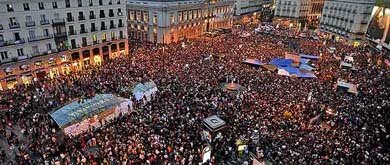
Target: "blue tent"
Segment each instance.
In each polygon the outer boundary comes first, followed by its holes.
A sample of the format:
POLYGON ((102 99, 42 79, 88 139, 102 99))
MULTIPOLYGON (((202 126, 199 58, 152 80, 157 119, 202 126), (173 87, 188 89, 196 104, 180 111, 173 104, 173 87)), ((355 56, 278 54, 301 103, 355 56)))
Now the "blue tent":
POLYGON ((313 73, 309 72, 300 72, 295 75, 299 78, 316 78, 316 77, 313 73))
POLYGON ((57 124, 60 128, 63 128, 74 123, 77 123, 82 121, 90 117, 101 113, 105 111, 121 104, 122 103, 127 101, 126 99, 121 97, 117 97, 111 94, 99 94, 94 97, 90 99, 87 99, 83 102, 75 101, 49 114, 51 117, 57 124))
POLYGON ((299 73, 300 72, 298 68, 292 67, 288 66, 290 67, 278 67, 278 68, 286 70, 290 75, 299 73))
POLYGON ((299 69, 301 69, 311 71, 315 69, 315 68, 307 64, 303 64, 305 63, 301 64, 299 69))
POLYGON ((300 63, 308 63, 310 60, 311 59, 301 58, 300 61, 300 63))
POLYGON ((243 61, 243 63, 254 65, 259 66, 263 65, 263 64, 260 60, 254 59, 245 59, 247 60, 243 61))
POLYGON ((300 57, 303 58, 316 60, 320 59, 320 56, 312 55, 300 54, 300 57))
POLYGON ((270 64, 278 66, 286 67, 288 66, 292 66, 290 65, 294 62, 293 61, 292 59, 282 59, 278 58, 280 59, 272 59, 270 63, 270 64))

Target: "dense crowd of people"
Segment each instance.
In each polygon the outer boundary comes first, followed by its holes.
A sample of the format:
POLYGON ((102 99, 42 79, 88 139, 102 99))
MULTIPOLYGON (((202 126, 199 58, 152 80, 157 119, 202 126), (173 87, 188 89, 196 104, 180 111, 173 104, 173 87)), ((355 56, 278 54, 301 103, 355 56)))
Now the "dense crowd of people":
POLYGON ((251 152, 259 158, 278 164, 390 164, 389 106, 390 89, 390 72, 388 66, 376 64, 384 57, 364 46, 356 48, 341 42, 336 42, 323 38, 318 40, 290 37, 298 35, 289 30, 280 28, 269 34, 255 34, 252 27, 244 26, 234 29, 233 33, 214 38, 201 38, 188 40, 184 43, 175 43, 164 45, 144 43, 132 48, 130 55, 106 61, 102 66, 92 66, 79 72, 53 79, 35 82, 29 86, 20 86, 0 98, 0 103, 8 107, 7 112, 1 117, 0 138, 4 145, 0 154, 0 163, 16 162, 20 164, 187 164, 199 164, 202 160, 202 149, 208 145, 201 133, 203 129, 202 119, 215 114, 227 122, 219 137, 212 140, 212 157, 209 163, 220 164, 242 156, 237 147, 237 142, 249 145, 246 153, 251 152), (110 93, 127 98, 132 98, 132 94, 128 87, 137 82, 144 82, 151 80, 157 83, 159 91, 149 103, 136 102, 135 113, 121 116, 99 128, 84 133, 75 137, 65 136, 47 114, 51 111, 76 99, 91 97, 98 93, 110 93), (315 79, 303 79, 282 76, 266 70, 243 64, 245 58, 255 58, 268 63, 271 59, 284 56, 284 52, 298 52, 321 55, 321 59, 313 63, 317 69, 315 79), (340 77, 358 85, 359 95, 354 95, 335 89, 335 83, 340 77), (340 62, 335 56, 343 57, 354 53, 354 63, 357 71, 340 70, 340 62), (218 87, 220 83, 234 80, 246 89, 241 92, 229 92, 218 87), (236 33, 246 31, 251 36, 241 37, 236 33), (337 48, 334 54, 326 50, 331 46, 337 48), (326 113, 330 108, 335 113, 326 113), (252 138, 257 132, 258 138, 252 138), (298 45, 292 48, 291 43, 298 45), (316 117, 315 122, 310 122, 316 117))

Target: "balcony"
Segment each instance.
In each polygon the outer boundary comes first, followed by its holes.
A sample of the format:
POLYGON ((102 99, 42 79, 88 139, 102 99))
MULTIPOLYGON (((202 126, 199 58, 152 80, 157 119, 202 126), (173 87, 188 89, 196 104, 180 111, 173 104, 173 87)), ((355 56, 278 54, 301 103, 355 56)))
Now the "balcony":
POLYGON ((29 21, 25 22, 26 27, 31 27, 35 26, 35 21, 29 21))
POLYGON ((42 25, 47 25, 51 22, 48 20, 41 20, 40 23, 42 25))
POLYGON ((113 24, 111 24, 110 27, 110 29, 115 29, 117 27, 113 24))
POLYGON ((101 26, 101 30, 107 30, 107 26, 101 26))
POLYGON ((73 22, 74 21, 74 17, 67 17, 67 22, 73 22))
POLYGON ((112 12, 110 12, 109 15, 109 17, 114 17, 114 13, 112 12))
POLYGON ((104 14, 100 14, 99 17, 101 18, 105 18, 105 15, 104 14))
POLYGON ((80 34, 87 33, 88 33, 88 30, 85 28, 80 30, 80 34))
POLYGON ((125 24, 122 23, 118 24, 118 28, 124 27, 124 25, 125 24))
POLYGON ((65 24, 65 19, 61 18, 63 19, 59 18, 56 18, 52 20, 52 22, 54 25, 57 24, 65 24))
POLYGON ((76 35, 78 33, 74 30, 70 31, 69 30, 68 35, 76 35))
POLYGON ((66 32, 62 32, 58 33, 54 33, 54 36, 55 38, 66 37, 67 33, 66 35, 66 32))
POLYGON ((120 34, 119 39, 126 39, 125 35, 121 35, 120 34))
POLYGON ((89 15, 89 19, 96 19, 96 15, 89 15))
POLYGON ((85 20, 85 16, 82 15, 78 17, 79 21, 85 20))
POLYGON ((37 41, 49 39, 53 38, 53 35, 52 34, 45 36, 44 34, 43 36, 29 37, 28 40, 30 42, 37 41))
POLYGON ((92 27, 91 30, 91 32, 94 32, 98 30, 94 27, 92 27))
POLYGON ((9 24, 9 28, 12 29, 20 28, 20 24, 16 22, 16 23, 9 24))
POLYGON ((12 45, 15 45, 25 43, 25 41, 22 37, 20 40, 7 40, 9 41, 0 40, 0 47, 12 45))

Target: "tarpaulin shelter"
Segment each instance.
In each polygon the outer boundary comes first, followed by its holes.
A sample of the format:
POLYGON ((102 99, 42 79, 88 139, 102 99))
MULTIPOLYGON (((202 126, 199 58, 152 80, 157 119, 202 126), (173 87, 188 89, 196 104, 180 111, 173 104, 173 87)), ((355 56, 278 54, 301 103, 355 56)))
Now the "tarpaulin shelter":
POLYGON ((278 58, 280 59, 272 59, 270 63, 271 64, 279 67, 282 66, 282 67, 285 66, 283 67, 291 66, 291 65, 293 62, 293 60, 289 59, 282 59, 278 58))
POLYGON ((294 63, 299 63, 301 58, 298 54, 285 52, 285 59, 289 59, 293 60, 294 63))
POLYGON ((157 86, 153 81, 148 81, 150 82, 143 83, 145 84, 139 83, 133 88, 132 92, 137 101, 142 99, 145 95, 149 101, 149 99, 151 94, 152 94, 158 91, 157 86))
POLYGON ((356 84, 352 84, 340 79, 337 82, 337 88, 340 89, 344 90, 350 93, 357 94, 358 94, 357 86, 356 84))
POLYGON ((247 59, 243 61, 243 63, 252 65, 256 66, 260 66, 264 64, 259 60, 255 59, 247 59))
POLYGON ((310 60, 311 59, 301 58, 300 61, 300 63, 308 63, 310 60))
POLYGON ((120 97, 115 96, 111 94, 99 94, 94 97, 90 99, 86 99, 82 101, 77 100, 58 109, 50 113, 49 115, 60 128, 63 129, 66 134, 71 134, 75 135, 88 129, 91 123, 89 119, 93 119, 97 116, 100 116, 101 119, 105 119, 107 117, 111 115, 115 115, 114 113, 118 114, 122 112, 128 111, 128 105, 132 105, 130 100, 120 97), (106 115, 100 115, 104 113, 106 115))
POLYGON ((300 69, 311 71, 315 69, 315 68, 307 64, 303 63, 302 63, 299 68, 300 69))
POLYGON ((274 65, 270 64, 265 64, 261 66, 268 70, 272 72, 276 71, 277 69, 278 68, 274 65))
POLYGON ((303 58, 309 59, 316 60, 320 59, 320 56, 312 55, 300 54, 300 57, 303 58))

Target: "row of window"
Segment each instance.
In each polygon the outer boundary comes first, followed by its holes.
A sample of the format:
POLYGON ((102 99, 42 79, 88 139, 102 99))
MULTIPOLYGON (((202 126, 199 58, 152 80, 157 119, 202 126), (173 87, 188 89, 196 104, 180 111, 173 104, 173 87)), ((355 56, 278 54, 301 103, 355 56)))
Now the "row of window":
MULTIPOLYGON (((86 19, 83 11, 80 11, 78 14, 78 20, 81 21, 86 19)), ((71 12, 70 12, 68 13, 67 14, 67 21, 70 22, 74 21, 74 18, 71 12)), ((97 17, 94 11, 89 11, 89 19, 96 19, 97 17)), ((116 15, 114 13, 114 9, 109 9, 108 12, 108 17, 115 17, 116 15)), ((100 10, 99 13, 99 18, 106 18, 106 15, 104 10, 100 10)), ((121 8, 118 8, 117 11, 117 16, 122 16, 123 14, 121 8)))
MULTIPOLYGON (((209 14, 207 10, 203 10, 203 12, 202 13, 202 9, 194 9, 192 10, 178 11, 178 22, 184 21, 201 18, 204 16, 208 16, 209 14)), ((129 13, 128 18, 132 21, 136 20, 137 21, 142 21, 146 23, 150 22, 149 21, 149 16, 148 11, 138 11, 130 10, 129 13)), ((212 15, 215 16, 221 14, 225 14, 230 11, 228 6, 221 6, 223 7, 219 7, 213 8, 213 9, 210 14, 213 13, 212 15)), ((175 21, 174 13, 170 13, 170 22, 172 25, 175 21)), ((157 24, 157 15, 153 15, 153 24, 157 24)))
MULTIPOLYGON (((42 28, 43 34, 42 32, 43 36, 37 36, 35 32, 37 31, 34 29, 28 31, 28 41, 34 41, 39 40, 52 38, 54 36, 51 34, 49 34, 49 29, 45 28, 43 30, 42 28)), ((24 43, 25 41, 21 36, 19 32, 14 32, 13 35, 13 40, 9 40, 5 41, 3 34, 0 34, 0 42, 7 44, 24 43)), ((124 24, 122 20, 120 20, 122 19, 118 20, 118 25, 114 24, 114 20, 110 20, 110 23, 108 28, 103 20, 101 23, 100 30, 106 30, 111 29, 124 27, 124 24)), ((80 24, 80 34, 98 31, 98 29, 95 24, 96 23, 91 23, 90 30, 89 32, 87 28, 86 28, 84 24, 80 24)), ((70 26, 69 27, 69 31, 68 35, 76 35, 77 33, 73 25, 72 25, 70 26)))
MULTIPOLYGON (((7 11, 10 12, 14 12, 15 10, 13 4, 6 4, 7 11)), ((43 2, 38 2, 38 9, 40 10, 44 10, 45 8, 45 3, 43 2)), ((29 11, 30 9, 30 3, 23 3, 23 7, 24 11, 29 11)), ((70 8, 71 7, 71 3, 70 0, 65 0, 65 6, 66 8, 70 8)), ((83 7, 83 0, 78 0, 77 1, 77 6, 79 7, 83 7)), ((58 5, 56 1, 55 2, 51 2, 53 3, 51 4, 53 9, 57 9, 58 7, 58 5)), ((93 6, 94 4, 94 0, 88 0, 88 6, 93 6)), ((103 0, 99 0, 99 6, 102 6, 106 4, 103 4, 103 0)), ((113 3, 113 0, 109 0, 107 4, 110 5, 114 4, 113 3)), ((116 0, 116 4, 121 4, 121 0, 116 0)), ((87 0, 84 0, 85 1, 87 0)))
MULTIPOLYGON (((114 20, 110 20, 109 25, 109 27, 106 26, 106 22, 104 21, 100 22, 100 30, 105 30, 119 28, 124 27, 124 23, 123 23, 122 19, 119 19, 117 24, 114 23, 114 20)), ((85 25, 86 24, 80 24, 80 34, 85 33, 98 31, 99 30, 94 22, 90 24, 90 28, 89 32, 88 30, 85 25)), ((68 26, 69 31, 69 35, 76 35, 77 33, 73 25, 69 25, 71 26, 68 26)))
MULTIPOLYGON (((101 37, 101 42, 103 43, 108 41, 108 39, 113 40, 119 39, 123 39, 126 37, 125 36, 122 30, 119 33, 119 37, 116 36, 115 32, 113 32, 109 33, 110 37, 109 35, 110 38, 106 38, 108 37, 106 33, 103 33, 101 37)), ((40 52, 38 46, 32 46, 31 48, 32 56, 37 55, 41 55, 39 54, 50 52, 48 51, 53 51, 52 44, 50 43, 46 43, 46 47, 47 51, 43 52, 40 52)), ((88 44, 87 39, 86 37, 82 37, 81 43, 81 47, 89 46, 92 45, 99 44, 98 39, 97 41, 97 36, 95 33, 90 40, 93 42, 88 44)), ((80 47, 80 45, 78 45, 76 39, 72 39, 71 38, 69 47, 72 49, 75 49, 80 47)), ((1 53, 0 51, 0 56, 2 60, 5 60, 9 58, 8 53, 7 51, 2 51, 1 53)), ((22 56, 25 56, 24 49, 22 48, 17 49, 17 51, 18 57, 22 56)), ((19 35, 18 33, 14 35, 19 35)))

